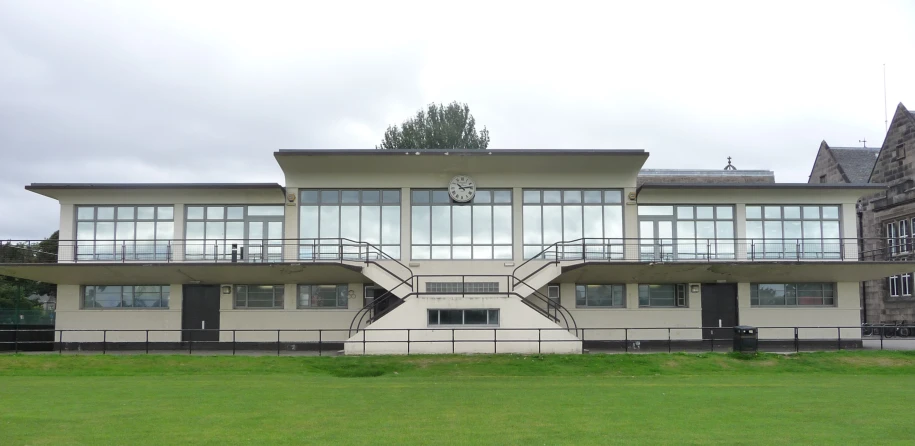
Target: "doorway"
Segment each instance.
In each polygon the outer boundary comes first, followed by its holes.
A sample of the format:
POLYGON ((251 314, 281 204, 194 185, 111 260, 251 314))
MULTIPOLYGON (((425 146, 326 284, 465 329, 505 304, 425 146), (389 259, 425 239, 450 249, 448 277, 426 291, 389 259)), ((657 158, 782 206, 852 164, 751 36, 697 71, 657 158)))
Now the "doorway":
POLYGON ((377 285, 366 285, 364 288, 364 304, 367 306, 372 303, 377 299, 382 299, 376 302, 372 309, 371 318, 374 319, 376 315, 380 316, 401 303, 403 301, 398 296, 377 285))
POLYGON ((283 260, 282 252, 283 246, 283 221, 279 220, 274 217, 270 218, 266 217, 249 217, 247 224, 248 231, 246 240, 247 248, 247 261, 256 263, 267 262, 279 262, 283 260))
POLYGON ((737 289, 737 284, 729 283, 717 283, 715 284, 702 284, 701 289, 702 323, 703 328, 703 339, 733 339, 733 327, 738 324, 737 289))
POLYGON ((639 243, 640 259, 643 261, 661 261, 670 260, 673 256, 673 220, 644 220, 639 222, 639 243))
POLYGON ((220 285, 184 285, 183 290, 182 317, 182 341, 219 341, 220 297, 220 285))

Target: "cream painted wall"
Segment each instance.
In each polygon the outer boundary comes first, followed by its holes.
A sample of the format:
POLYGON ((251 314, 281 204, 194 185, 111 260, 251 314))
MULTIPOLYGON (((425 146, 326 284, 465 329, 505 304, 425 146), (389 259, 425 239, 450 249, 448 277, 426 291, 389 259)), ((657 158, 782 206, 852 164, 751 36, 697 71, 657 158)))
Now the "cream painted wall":
MULTIPOLYGON (((587 329, 585 333, 585 340, 623 340, 627 334, 621 329, 603 329, 608 327, 636 329, 629 331, 629 339, 650 340, 666 340, 668 335, 667 330, 650 330, 646 328, 687 327, 701 327, 701 295, 697 293, 689 293, 688 308, 640 308, 638 298, 638 284, 626 284, 626 308, 601 309, 587 308, 577 308, 575 300, 575 283, 560 283, 560 302, 574 318, 579 328, 587 329)), ((671 331, 671 339, 701 339, 701 330, 680 329, 671 331)), ((541 292, 546 295, 545 287, 541 292)))
POLYGON ((182 290, 180 285, 170 287, 169 309, 81 309, 81 287, 77 285, 58 285, 58 289, 55 330, 84 330, 71 332, 57 332, 57 341, 70 342, 140 342, 146 342, 146 332, 136 330, 175 330, 149 332, 149 342, 180 342, 182 290))
MULTIPOLYGON (((324 341, 341 342, 349 338, 348 328, 357 312, 363 307, 364 283, 348 283, 349 289, 354 292, 347 309, 297 309, 297 284, 284 284, 284 309, 234 309, 234 285, 226 284, 232 288, 232 294, 221 294, 220 303, 220 330, 329 330, 320 334, 316 332, 294 331, 280 332, 280 341, 285 342, 316 342, 320 339, 324 341)), ((240 331, 235 333, 235 341, 240 342, 276 342, 277 332, 246 332, 240 331)), ((219 339, 225 343, 232 340, 232 331, 222 331, 219 339)))
MULTIPOLYGON (((75 225, 74 206, 71 204, 60 203, 60 223, 58 236, 59 240, 75 240, 75 225)), ((60 255, 65 256, 72 255, 72 253, 66 252, 61 252, 60 255)), ((68 249, 61 246, 62 249, 68 249)))
MULTIPOLYGON (((760 327, 849 327, 841 329, 842 339, 861 339, 859 286, 858 282, 837 282, 837 303, 835 307, 751 307, 750 283, 738 283, 738 306, 740 324, 760 327)), ((799 329, 798 336, 802 339, 834 339, 839 335, 836 328, 821 329, 813 328, 799 329)), ((761 339, 794 339, 794 330, 790 328, 779 329, 773 328, 760 328, 759 335, 761 339)))
POLYGON ((407 354, 407 337, 411 340, 409 354, 460 353, 581 353, 581 342, 574 336, 513 297, 424 297, 408 300, 391 312, 351 338, 344 346, 345 354, 407 354), (469 328, 460 326, 452 327, 429 327, 428 322, 428 309, 500 309, 500 324, 496 327, 469 328), (451 344, 452 335, 456 341, 465 341, 451 344), (405 329, 415 330, 408 333, 405 329))

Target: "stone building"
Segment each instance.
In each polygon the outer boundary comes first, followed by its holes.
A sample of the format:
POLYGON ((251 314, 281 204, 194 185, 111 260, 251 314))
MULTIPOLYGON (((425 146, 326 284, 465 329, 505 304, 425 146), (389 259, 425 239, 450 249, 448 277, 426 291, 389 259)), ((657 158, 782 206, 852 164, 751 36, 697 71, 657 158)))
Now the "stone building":
MULTIPOLYGON (((889 126, 884 142, 879 149, 865 148, 832 148, 822 141, 808 183, 862 183, 885 184, 888 188, 859 200, 857 213, 859 233, 862 240, 862 256, 889 260, 910 260, 915 254, 913 231, 915 224, 915 119, 915 113, 900 103, 889 126)), ((881 280, 871 280, 862 283, 862 321, 872 323, 902 321, 915 322, 915 305, 913 273, 906 273, 881 280)))

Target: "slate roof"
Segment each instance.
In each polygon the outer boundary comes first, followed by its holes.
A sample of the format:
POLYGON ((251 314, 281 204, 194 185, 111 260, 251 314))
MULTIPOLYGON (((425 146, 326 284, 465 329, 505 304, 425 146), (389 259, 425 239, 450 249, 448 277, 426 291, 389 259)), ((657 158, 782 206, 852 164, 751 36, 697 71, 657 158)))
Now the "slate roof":
POLYGON ((830 147, 833 156, 846 176, 849 183, 858 184, 868 183, 872 171, 876 162, 880 149, 876 148, 848 147, 830 147))

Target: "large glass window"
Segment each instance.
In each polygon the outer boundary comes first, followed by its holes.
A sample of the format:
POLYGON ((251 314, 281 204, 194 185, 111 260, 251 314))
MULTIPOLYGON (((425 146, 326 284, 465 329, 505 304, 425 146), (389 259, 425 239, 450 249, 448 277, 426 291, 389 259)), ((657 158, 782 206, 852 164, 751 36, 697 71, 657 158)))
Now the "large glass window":
POLYGON ((130 308, 135 309, 168 308, 169 303, 170 287, 166 285, 109 286, 97 285, 83 286, 82 301, 82 308, 86 309, 97 308, 130 308))
POLYGON ((510 190, 477 190, 471 203, 452 203, 447 190, 412 190, 412 259, 512 259, 512 195, 510 190))
POLYGON ((671 205, 662 206, 654 205, 638 206, 639 222, 639 240, 640 257, 644 260, 692 260, 697 259, 730 260, 735 258, 735 230, 733 206, 671 205))
POLYGON ((687 284, 639 284, 639 307, 688 307, 688 288, 687 284))
POLYGON ((621 308, 625 307, 625 286, 621 284, 616 285, 576 285, 576 307, 585 308, 591 307, 598 308, 621 308))
POLYGON ((399 190, 300 190, 299 236, 301 240, 299 255, 301 259, 336 259, 342 257, 355 259, 376 258, 383 257, 377 249, 393 259, 400 259, 401 194, 399 190), (359 242, 369 243, 376 248, 362 246, 359 242))
POLYGON ((231 260, 234 252, 236 261, 257 262, 275 262, 282 261, 284 212, 284 206, 237 206, 210 205, 206 206, 187 206, 186 211, 185 260, 231 260))
POLYGON ((752 283, 751 288, 751 306, 835 306, 835 283, 800 283, 772 284, 752 283))
POLYGON ((259 309, 263 308, 270 309, 282 309, 284 306, 284 285, 237 285, 235 291, 235 309, 259 309))
POLYGON ((430 309, 428 312, 428 326, 451 325, 499 326, 499 309, 430 309))
POLYGON ((174 219, 172 206, 76 206, 77 217, 76 230, 77 247, 76 260, 168 260, 170 253, 170 242, 174 235, 174 219))
POLYGON ((348 308, 348 285, 342 284, 340 285, 298 285, 298 293, 297 306, 299 309, 348 308))
POLYGON ((746 206, 747 236, 751 245, 747 247, 748 255, 751 259, 788 258, 805 259, 840 258, 841 254, 840 213, 839 206, 770 206, 746 206))
POLYGON ((623 236, 622 191, 618 190, 542 190, 524 189, 523 194, 523 232, 524 258, 535 257, 553 244, 561 241, 570 242, 560 247, 557 252, 551 251, 543 254, 548 257, 558 255, 563 258, 580 258, 584 255, 593 259, 623 259, 623 236))

